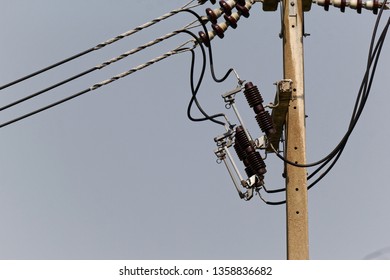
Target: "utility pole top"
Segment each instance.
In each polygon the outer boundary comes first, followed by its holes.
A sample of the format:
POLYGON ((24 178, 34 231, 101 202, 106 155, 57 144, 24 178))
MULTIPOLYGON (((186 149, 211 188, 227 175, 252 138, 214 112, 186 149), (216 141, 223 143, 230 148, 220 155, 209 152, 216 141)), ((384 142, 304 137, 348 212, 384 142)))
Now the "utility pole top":
MULTIPOLYGON (((276 11, 279 3, 281 1, 277 0, 261 0, 256 2, 262 2, 263 6, 263 11, 276 11)), ((310 11, 312 3, 312 0, 303 0, 302 2, 304 12, 310 11)))

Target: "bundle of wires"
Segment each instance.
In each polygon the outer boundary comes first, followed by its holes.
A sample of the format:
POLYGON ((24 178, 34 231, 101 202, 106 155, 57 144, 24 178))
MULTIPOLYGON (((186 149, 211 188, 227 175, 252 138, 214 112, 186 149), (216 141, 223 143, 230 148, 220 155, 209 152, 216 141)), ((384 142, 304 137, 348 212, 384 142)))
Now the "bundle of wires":
MULTIPOLYGON (((39 70, 1 86, 0 91, 20 83, 90 53, 99 50, 120 40, 129 36, 182 12, 189 13, 196 17, 195 21, 179 29, 131 50, 75 75, 6 105, 0 107, 0 111, 6 110, 26 101, 36 97, 86 75, 115 63, 127 57, 179 34, 189 34, 193 39, 182 44, 173 50, 166 53, 147 62, 115 76, 111 78, 95 84, 77 93, 6 122, 0 124, 0 128, 2 128, 39 113, 56 106, 71 100, 134 73, 173 55, 185 52, 191 52, 192 56, 190 75, 190 80, 192 96, 188 106, 188 117, 193 121, 204 121, 208 120, 224 126, 224 122, 215 119, 224 116, 224 114, 217 114, 210 116, 204 111, 196 97, 204 77, 206 66, 206 51, 201 41, 189 29, 201 25, 208 37, 207 29, 205 25, 206 20, 196 13, 192 9, 203 4, 208 1, 198 0, 197 4, 191 5, 196 0, 192 0, 185 5, 164 15, 146 23, 99 44, 91 48, 39 70), (196 58, 194 49, 199 46, 201 48, 203 59, 203 64, 198 82, 196 86, 194 80, 194 71, 196 58), (203 118, 194 118, 191 114, 192 105, 195 104, 203 116, 203 118), (189 43, 193 43, 193 47, 185 47, 189 43)), ((209 50, 209 54, 212 76, 216 82, 223 82, 232 71, 232 69, 221 79, 216 79, 212 59, 212 50, 210 45, 209 50)), ((216 1, 210 1, 214 4, 216 1)))
MULTIPOLYGON (((298 164, 290 161, 285 158, 277 151, 273 148, 276 155, 287 164, 303 168, 319 166, 306 178, 310 180, 320 172, 323 171, 314 181, 309 184, 307 188, 310 189, 323 179, 332 169, 335 165, 343 152, 352 133, 357 124, 360 117, 363 111, 371 91, 372 86, 380 56, 390 24, 390 16, 377 39, 377 35, 383 12, 386 6, 386 2, 384 2, 378 14, 371 39, 366 67, 365 71, 357 96, 350 122, 347 131, 336 147, 326 156, 322 159, 313 163, 305 164, 298 164)), ((285 187, 280 189, 270 190, 265 189, 266 192, 271 193, 277 193, 286 191, 285 187)), ((279 205, 284 204, 287 202, 286 201, 272 202, 266 201, 267 204, 272 205, 279 205)))

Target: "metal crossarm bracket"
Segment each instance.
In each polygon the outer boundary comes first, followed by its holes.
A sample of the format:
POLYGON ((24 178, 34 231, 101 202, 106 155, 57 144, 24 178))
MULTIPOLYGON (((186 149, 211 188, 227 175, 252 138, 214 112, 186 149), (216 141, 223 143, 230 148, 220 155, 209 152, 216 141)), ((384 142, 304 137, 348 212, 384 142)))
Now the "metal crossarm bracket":
POLYGON ((266 150, 271 153, 273 152, 271 145, 278 150, 280 141, 282 134, 284 125, 286 120, 286 116, 291 98, 292 94, 292 81, 288 79, 286 80, 281 80, 276 84, 277 88, 277 94, 276 92, 275 102, 276 106, 273 108, 271 116, 276 130, 276 133, 270 136, 268 140, 270 144, 266 150))

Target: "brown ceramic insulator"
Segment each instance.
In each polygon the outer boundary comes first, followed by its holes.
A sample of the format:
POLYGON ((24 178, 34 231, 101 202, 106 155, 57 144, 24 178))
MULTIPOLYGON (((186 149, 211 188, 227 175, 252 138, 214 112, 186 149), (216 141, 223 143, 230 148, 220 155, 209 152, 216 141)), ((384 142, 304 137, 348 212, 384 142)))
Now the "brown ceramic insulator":
POLYGON ((331 3, 331 0, 325 0, 324 5, 324 9, 325 11, 329 11, 329 7, 331 3))
POLYGON ((244 5, 237 4, 236 7, 236 8, 241 14, 243 16, 246 18, 248 18, 250 16, 249 9, 244 5))
POLYGON ((222 39, 223 37, 224 39, 224 33, 225 31, 219 26, 221 25, 216 24, 212 24, 212 27, 214 31, 215 31, 217 36, 222 39))
POLYGON ((247 136, 243 127, 239 125, 236 129, 235 138, 235 145, 239 146, 238 150, 239 156, 245 155, 244 160, 244 164, 247 169, 245 169, 249 178, 255 174, 261 177, 266 173, 265 164, 261 156, 255 149, 251 144, 247 136))
POLYGON ((238 142, 233 145, 233 146, 239 159, 243 162, 245 167, 249 167, 250 165, 248 159, 247 161, 247 156, 246 152, 242 149, 238 142))
POLYGON ((238 28, 237 27, 237 20, 231 15, 229 15, 229 16, 225 14, 224 17, 225 20, 228 24, 230 26, 234 29, 238 28))
POLYGON ((208 37, 205 32, 201 31, 197 34, 199 34, 199 37, 202 42, 206 47, 210 47, 210 41, 208 37))
POLYGON ((230 6, 226 1, 222 0, 220 1, 219 2, 219 3, 221 7, 226 15, 231 15, 231 12, 233 7, 230 6))
POLYGON ((257 104, 257 105, 253 107, 255 113, 258 114, 261 112, 265 111, 265 110, 262 103, 261 103, 257 104))
POLYGON ((237 4, 244 6, 246 5, 246 0, 237 0, 237 2, 236 0, 237 4))
POLYGON ((206 14, 208 18, 211 23, 216 24, 218 19, 218 17, 216 13, 215 13, 213 9, 209 8, 206 9, 206 14))
MULTIPOLYGON (((345 8, 347 4, 347 0, 341 0, 341 3, 340 8, 341 12, 345 12, 345 8)), ((374 0, 374 2, 376 1, 378 0, 374 0)))
POLYGON ((259 113, 258 113, 255 118, 256 118, 258 124, 262 131, 268 135, 274 134, 276 131, 271 117, 268 111, 263 111, 259 113))
POLYGON ((255 173, 260 176, 264 175, 267 171, 266 170, 266 165, 263 160, 261 156, 258 152, 253 152, 248 155, 248 160, 250 164, 250 166, 255 173))
POLYGON ((363 4, 362 0, 358 0, 357 3, 357 13, 361 14, 362 10, 363 4))
MULTIPOLYGON (((378 10, 381 5, 378 0, 374 0, 373 3, 373 13, 376 15, 378 12, 378 10)), ((344 2, 346 2, 346 0, 341 1, 344 2)))
POLYGON ((251 146, 250 141, 248 138, 244 129, 242 126, 238 126, 236 129, 235 134, 236 143, 240 146, 244 153, 248 146, 251 146))
POLYGON ((253 176, 254 174, 255 176, 255 173, 251 167, 249 166, 245 168, 245 171, 248 177, 249 178, 253 176))
POLYGON ((244 94, 250 107, 253 108, 257 106, 257 105, 261 105, 264 101, 257 87, 250 82, 249 82, 245 84, 245 87, 244 94))
POLYGON ((247 155, 246 154, 245 152, 238 143, 235 143, 233 146, 240 161, 244 161, 245 160, 247 155))

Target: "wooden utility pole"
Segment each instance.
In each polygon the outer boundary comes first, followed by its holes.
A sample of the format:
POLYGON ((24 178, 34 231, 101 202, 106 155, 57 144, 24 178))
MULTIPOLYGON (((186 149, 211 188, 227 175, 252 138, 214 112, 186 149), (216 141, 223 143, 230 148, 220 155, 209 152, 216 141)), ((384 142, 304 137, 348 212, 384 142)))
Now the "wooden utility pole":
MULTIPOLYGON (((304 4, 302 0, 283 0, 284 13, 283 24, 283 44, 284 78, 292 80, 292 93, 286 118, 285 129, 286 133, 285 150, 286 159, 292 162, 302 164, 306 163, 305 124, 304 76, 303 43, 303 6, 304 4)), ((286 163, 286 206, 287 228, 287 259, 302 260, 309 258, 308 227, 307 192, 307 177, 306 168, 299 168, 286 163)))

